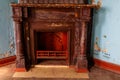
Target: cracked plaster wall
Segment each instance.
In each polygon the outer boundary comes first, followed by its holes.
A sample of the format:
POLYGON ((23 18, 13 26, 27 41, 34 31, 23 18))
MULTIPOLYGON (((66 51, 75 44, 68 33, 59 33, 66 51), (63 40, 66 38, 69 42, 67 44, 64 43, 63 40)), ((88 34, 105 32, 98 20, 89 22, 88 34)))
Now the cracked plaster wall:
POLYGON ((93 27, 94 25, 93 31, 93 35, 92 46, 93 44, 92 50, 94 54, 94 57, 101 60, 116 64, 120 65, 120 39, 119 34, 120 36, 120 9, 119 11, 120 5, 120 0, 102 0, 102 7, 98 10, 94 10, 94 16, 93 27))
POLYGON ((12 16, 11 18, 12 14, 10 4, 12 2, 17 2, 17 0, 0 0, 0 59, 3 58, 15 55, 15 51, 14 38, 13 25, 12 16))

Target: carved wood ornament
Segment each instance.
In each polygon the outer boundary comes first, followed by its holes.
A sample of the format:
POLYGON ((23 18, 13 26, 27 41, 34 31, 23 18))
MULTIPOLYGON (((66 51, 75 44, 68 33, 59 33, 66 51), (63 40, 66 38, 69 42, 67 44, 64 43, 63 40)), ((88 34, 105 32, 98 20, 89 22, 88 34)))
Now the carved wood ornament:
POLYGON ((69 54, 69 66, 74 66, 75 68, 78 72, 87 71, 89 67, 90 64, 89 59, 91 57, 89 52, 90 48, 91 33, 92 25, 91 27, 92 21, 91 23, 92 17, 92 9, 94 8, 98 8, 98 5, 94 4, 88 4, 88 1, 86 0, 19 0, 19 3, 17 4, 13 3, 11 4, 13 11, 13 19, 15 23, 15 28, 16 48, 16 58, 17 56, 16 63, 16 69, 23 69, 25 70, 30 69, 31 66, 36 64, 35 47, 35 42, 34 38, 35 32, 46 32, 50 31, 54 32, 61 31, 67 31, 69 36, 69 46, 68 50, 69 54))

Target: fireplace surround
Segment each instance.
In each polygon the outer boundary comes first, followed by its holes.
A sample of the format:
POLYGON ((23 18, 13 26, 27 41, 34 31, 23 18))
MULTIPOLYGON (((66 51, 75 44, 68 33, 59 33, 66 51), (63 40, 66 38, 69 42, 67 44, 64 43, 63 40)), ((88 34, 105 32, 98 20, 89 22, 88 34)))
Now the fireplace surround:
POLYGON ((37 64, 37 59, 62 59, 66 60, 66 64, 71 67, 71 66, 74 67, 77 72, 87 72, 89 68, 93 65, 92 54, 90 53, 92 24, 92 9, 95 8, 99 7, 99 5, 93 4, 89 4, 88 5, 87 0, 19 0, 19 3, 16 4, 14 3, 11 4, 13 11, 13 19, 15 24, 15 28, 16 48, 16 71, 26 71, 28 70, 33 66, 37 64))

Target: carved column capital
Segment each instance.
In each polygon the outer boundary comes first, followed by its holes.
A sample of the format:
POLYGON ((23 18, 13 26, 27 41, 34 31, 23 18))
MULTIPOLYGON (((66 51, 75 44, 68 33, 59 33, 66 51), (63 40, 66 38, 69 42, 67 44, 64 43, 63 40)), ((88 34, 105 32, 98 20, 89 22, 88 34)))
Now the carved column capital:
POLYGON ((13 20, 16 22, 22 22, 22 7, 12 7, 13 15, 13 20))

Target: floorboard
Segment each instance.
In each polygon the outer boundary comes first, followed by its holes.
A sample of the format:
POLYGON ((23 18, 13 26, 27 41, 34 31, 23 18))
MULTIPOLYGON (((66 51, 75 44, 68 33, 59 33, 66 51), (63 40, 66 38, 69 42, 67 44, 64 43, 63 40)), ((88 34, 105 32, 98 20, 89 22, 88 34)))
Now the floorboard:
POLYGON ((89 79, 73 79, 59 78, 53 78, 55 79, 51 78, 40 78, 42 79, 33 77, 31 78, 14 78, 12 77, 14 73, 15 68, 15 64, 10 64, 12 65, 3 66, 5 67, 0 67, 0 80, 120 80, 120 74, 117 74, 113 72, 102 69, 97 67, 93 67, 91 70, 91 72, 89 72, 89 79))

